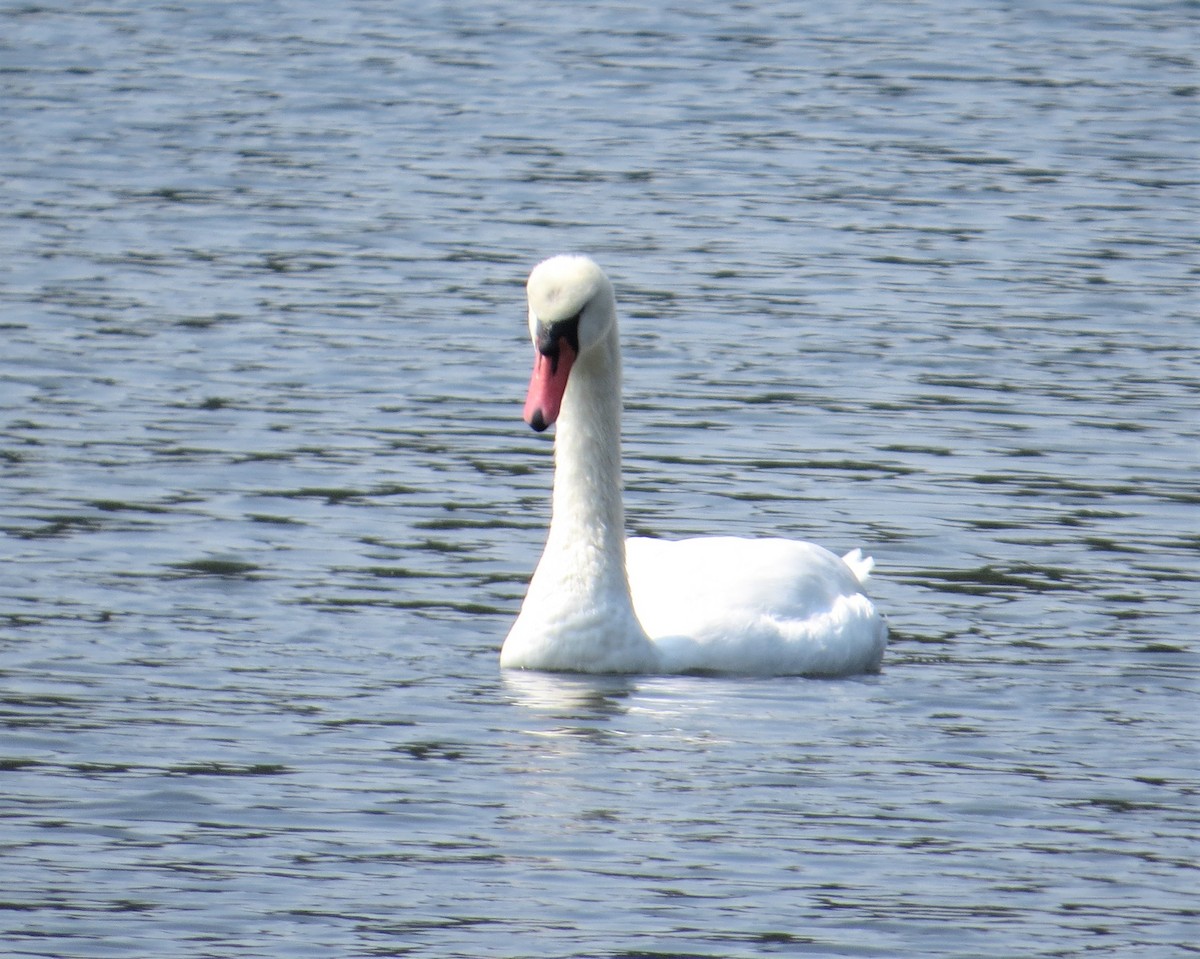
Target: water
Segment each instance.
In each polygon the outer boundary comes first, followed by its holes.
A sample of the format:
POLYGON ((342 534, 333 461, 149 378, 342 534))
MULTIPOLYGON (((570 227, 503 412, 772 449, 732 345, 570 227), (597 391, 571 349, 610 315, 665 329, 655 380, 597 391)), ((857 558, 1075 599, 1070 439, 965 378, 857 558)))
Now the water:
POLYGON ((6 955, 70 957, 647 956, 1175 956, 1195 953, 1197 868, 1198 360, 1198 11, 1195 3, 588 5, 251 2, 163 5, 119 2, 0 6, 0 465, 1 937, 6 955), (518 421, 529 358, 521 285, 532 263, 562 249, 592 252, 617 282, 627 346, 627 505, 632 529, 660 534, 777 532, 876 555, 873 593, 894 634, 881 675, 835 682, 501 675, 496 655, 545 535, 550 445, 518 421))

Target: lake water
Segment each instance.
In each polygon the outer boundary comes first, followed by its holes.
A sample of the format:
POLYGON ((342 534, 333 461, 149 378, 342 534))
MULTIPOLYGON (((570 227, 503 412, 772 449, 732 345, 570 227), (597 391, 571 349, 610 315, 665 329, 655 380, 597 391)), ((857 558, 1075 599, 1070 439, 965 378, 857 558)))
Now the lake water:
POLYGON ((691 956, 1180 957, 1200 942, 1200 773, 1197 762, 1200 592, 1200 187, 1200 8, 1193 2, 725 4, 352 2, 46 3, 0 4, 0 938, 5 955, 45 957, 691 956), (519 420, 530 360, 522 282, 539 258, 568 249, 593 253, 617 285, 626 349, 627 513, 635 532, 782 534, 875 554, 872 592, 893 630, 881 674, 840 681, 503 675, 496 658, 545 536, 552 447, 519 420))

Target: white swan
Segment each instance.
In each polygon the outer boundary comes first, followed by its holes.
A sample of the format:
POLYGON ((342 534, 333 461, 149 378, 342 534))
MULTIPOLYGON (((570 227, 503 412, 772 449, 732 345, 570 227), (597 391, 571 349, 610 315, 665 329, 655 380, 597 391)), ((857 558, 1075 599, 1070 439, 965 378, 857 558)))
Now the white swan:
POLYGON ((548 538, 520 612, 502 647, 501 667, 596 673, 713 672, 754 675, 844 675, 878 670, 887 636, 885 623, 861 588, 874 562, 856 550, 841 559, 817 545, 792 540, 710 537, 673 541, 625 537, 620 464, 620 351, 613 289, 604 272, 588 257, 561 255, 538 264, 528 279, 529 327, 535 350, 534 369, 525 406, 525 420, 538 432, 557 420, 551 523, 548 538))

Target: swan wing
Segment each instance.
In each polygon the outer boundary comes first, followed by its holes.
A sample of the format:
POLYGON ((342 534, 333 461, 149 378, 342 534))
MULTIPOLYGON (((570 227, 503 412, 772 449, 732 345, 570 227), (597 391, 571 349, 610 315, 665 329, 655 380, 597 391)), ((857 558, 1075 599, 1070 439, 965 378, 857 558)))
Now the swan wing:
POLYGON ((873 563, 856 550, 843 559, 814 544, 794 540, 709 537, 673 541, 638 537, 627 540, 627 569, 636 615, 672 671, 707 671, 762 675, 838 675, 877 670, 886 640, 886 625, 860 587, 873 563))

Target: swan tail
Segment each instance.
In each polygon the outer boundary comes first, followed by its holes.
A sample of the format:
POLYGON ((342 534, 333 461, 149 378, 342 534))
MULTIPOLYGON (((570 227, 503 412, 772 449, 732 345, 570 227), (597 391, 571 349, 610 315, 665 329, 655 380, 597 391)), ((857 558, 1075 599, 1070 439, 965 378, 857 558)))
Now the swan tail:
POLYGON ((844 555, 842 560, 855 576, 862 586, 866 583, 875 564, 873 557, 864 555, 861 549, 856 548, 844 555))

